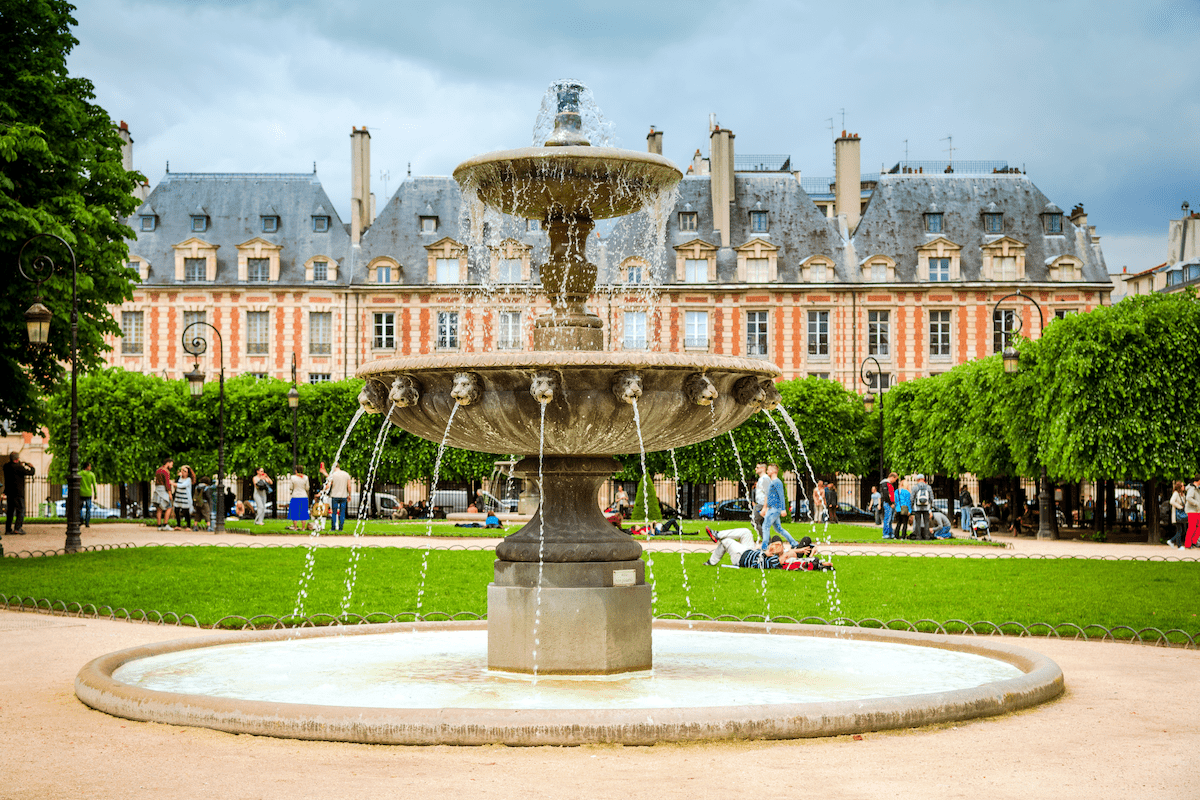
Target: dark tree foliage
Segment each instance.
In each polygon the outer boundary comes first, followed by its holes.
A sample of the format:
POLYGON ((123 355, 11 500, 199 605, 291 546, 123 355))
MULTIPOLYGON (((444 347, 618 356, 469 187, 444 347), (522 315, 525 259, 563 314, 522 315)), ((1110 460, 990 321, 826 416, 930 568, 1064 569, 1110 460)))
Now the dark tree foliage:
POLYGON ((0 0, 0 282, 5 288, 0 303, 0 418, 20 430, 32 430, 44 420, 40 399, 62 381, 69 353, 71 289, 70 257, 65 250, 48 238, 39 240, 41 250, 61 268, 42 285, 43 302, 53 313, 49 353, 33 354, 27 346, 23 315, 35 298, 35 285, 21 278, 16 261, 22 244, 37 233, 49 233, 61 237, 74 249, 79 266, 79 356, 83 370, 100 367, 105 334, 120 332, 108 308, 129 299, 137 272, 127 267, 127 238, 134 234, 122 221, 139 205, 132 193, 142 177, 123 168, 120 138, 105 110, 95 104, 92 82, 68 75, 65 57, 78 42, 71 33, 73 6, 62 0, 0 0))

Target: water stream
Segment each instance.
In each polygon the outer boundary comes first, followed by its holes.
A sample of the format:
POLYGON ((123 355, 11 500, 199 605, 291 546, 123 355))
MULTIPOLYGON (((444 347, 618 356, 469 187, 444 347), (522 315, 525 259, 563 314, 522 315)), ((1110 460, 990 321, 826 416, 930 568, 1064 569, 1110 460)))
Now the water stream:
POLYGON ((451 409, 445 430, 436 455, 431 483, 429 507, 426 528, 427 545, 423 552, 416 604, 416 619, 420 620, 423 604, 430 552, 433 534, 432 529, 434 522, 434 509, 433 505, 440 476, 440 468, 447 444, 447 440, 459 405, 454 402, 451 409))
POLYGON ((373 497, 375 476, 387 436, 392 426, 390 415, 394 406, 390 406, 386 412, 374 447, 366 481, 361 485, 358 513, 353 532, 353 544, 350 549, 344 584, 344 591, 340 607, 340 614, 344 616, 349 612, 357 577, 357 569, 360 553, 357 542, 361 539, 373 497))

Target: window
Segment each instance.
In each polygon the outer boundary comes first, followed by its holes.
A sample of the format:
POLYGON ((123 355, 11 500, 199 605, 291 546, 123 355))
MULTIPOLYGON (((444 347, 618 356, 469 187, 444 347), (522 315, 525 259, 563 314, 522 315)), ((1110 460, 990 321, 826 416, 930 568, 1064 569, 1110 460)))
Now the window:
POLYGON ((124 311, 121 315, 122 347, 122 354, 143 354, 144 340, 144 320, 142 311, 124 311))
POLYGON ((708 274, 708 259, 685 259, 685 283, 703 283, 707 282, 708 274))
POLYGON ((269 350, 269 312, 263 311, 247 311, 247 353, 252 355, 259 354, 267 354, 269 350))
POLYGON ((950 281, 950 258, 946 257, 931 257, 929 260, 929 280, 932 282, 946 282, 950 281))
POLYGON ((1019 325, 1017 314, 1014 309, 996 309, 993 315, 993 344, 994 352, 1001 353, 1011 344, 1013 335, 1019 325))
POLYGON ((752 233, 768 233, 768 212, 764 211, 750 211, 750 224, 752 233))
POLYGON ((873 373, 866 374, 868 390, 875 392, 881 391, 885 391, 891 387, 891 377, 890 373, 873 373))
POLYGON ((526 230, 529 232, 536 232, 541 231, 541 221, 536 219, 526 219, 526 230))
POLYGON ((985 232, 991 234, 998 234, 1003 232, 1003 213, 984 213, 984 218, 985 232))
POLYGON ((824 380, 828 380, 830 376, 830 372, 809 372, 808 375, 809 378, 815 378, 824 380))
POLYGON ((324 261, 313 261, 313 281, 319 281, 323 282, 328 280, 328 262, 324 261))
POLYGON ((625 311, 624 316, 624 329, 623 348, 627 350, 643 350, 647 348, 646 312, 637 312, 625 311))
POLYGON ((680 231, 689 232, 695 232, 697 229, 697 218, 698 216, 696 212, 680 212, 678 219, 680 231))
POLYGON ((423 216, 419 218, 419 226, 420 232, 424 234, 426 233, 431 234, 436 232, 438 228, 438 217, 434 216, 423 216))
POLYGON ((142 215, 140 218, 142 231, 154 231, 156 227, 157 217, 154 215, 142 215))
POLYGON ((332 312, 309 312, 310 353, 314 355, 330 355, 332 350, 332 312))
POLYGON ((184 279, 188 282, 192 282, 205 281, 207 277, 207 268, 206 259, 202 258, 184 258, 184 279))
POLYGON ((438 311, 437 324, 437 349, 458 349, 458 312, 438 311))
POLYGON ((312 217, 313 229, 314 232, 327 232, 330 228, 330 217, 323 215, 315 215, 312 217))
POLYGON ((191 215, 191 232, 203 232, 207 230, 208 224, 208 217, 205 215, 191 215))
POLYGON ((929 213, 925 214, 925 228, 928 233, 943 233, 943 214, 939 212, 937 213, 929 213))
POLYGON ((265 215, 261 217, 261 219, 263 232, 272 233, 277 232, 279 228, 279 216, 265 215))
POLYGON ((993 258, 993 280, 1012 281, 1017 279, 1017 260, 1015 256, 997 256, 993 258))
POLYGON ((373 314, 373 337, 372 346, 376 349, 395 349, 395 327, 394 322, 395 316, 393 312, 378 312, 373 314))
MULTIPOLYGON (((196 323, 202 323, 206 321, 206 311, 185 311, 183 315, 183 331, 186 333, 189 327, 196 323)), ((202 331, 196 330, 186 335, 191 336, 201 335, 202 331)))
POLYGON ((1044 215, 1045 227, 1045 233, 1049 235, 1062 234, 1062 213, 1049 213, 1044 215))
POLYGON ((748 282, 760 283, 767 282, 769 273, 769 259, 765 258, 746 258, 746 278, 748 282))
POLYGON ((930 357, 949 357, 951 353, 951 342, 950 311, 930 311, 930 357))
POLYGON ((268 282, 270 278, 270 260, 263 258, 249 258, 247 261, 247 280, 250 282, 268 282))
POLYGON ((746 352, 748 356, 766 357, 768 353, 767 345, 768 341, 767 337, 768 333, 768 312, 764 311, 747 312, 747 347, 746 352))
POLYGON ((827 279, 827 265, 823 263, 814 263, 809 268, 811 282, 825 282, 827 279))
POLYGON ((874 263, 870 265, 871 281, 879 283, 886 282, 888 278, 888 267, 886 263, 874 263))
POLYGON ((521 324, 521 313, 514 311, 505 311, 498 314, 497 323, 497 348, 501 350, 518 350, 522 347, 521 324))
POLYGON ((325 383, 331 381, 331 373, 314 373, 310 372, 308 375, 308 382, 311 384, 325 383))
POLYGON ((874 356, 889 356, 890 315, 890 311, 868 311, 868 354, 874 356))
POLYGON ((631 265, 627 267, 626 280, 628 284, 641 284, 643 281, 643 275, 641 265, 631 265))
POLYGON ((390 266, 376 266, 376 283, 385 284, 392 282, 392 274, 390 266))
POLYGON ((1078 309, 1056 309, 1054 317, 1056 319, 1063 319, 1070 315, 1078 313, 1078 309))
POLYGON ((708 311, 685 311, 685 334, 684 347, 689 348, 708 348, 708 311))
POLYGON ((808 352, 809 356, 824 357, 829 357, 829 311, 808 311, 808 352))
POLYGON ((460 266, 458 258, 436 258, 436 282, 439 284, 455 284, 459 283, 459 268, 460 266))
MULTIPOLYGON (((523 264, 522 259, 516 258, 506 258, 499 261, 498 268, 497 281, 500 283, 521 283, 523 264)), ((457 260, 455 260, 455 273, 457 276, 457 260)), ((440 269, 439 271, 439 283, 440 282, 440 269)))
POLYGON ((247 372, 246 375, 250 377, 254 378, 258 380, 265 380, 268 378, 268 374, 265 372, 247 372))

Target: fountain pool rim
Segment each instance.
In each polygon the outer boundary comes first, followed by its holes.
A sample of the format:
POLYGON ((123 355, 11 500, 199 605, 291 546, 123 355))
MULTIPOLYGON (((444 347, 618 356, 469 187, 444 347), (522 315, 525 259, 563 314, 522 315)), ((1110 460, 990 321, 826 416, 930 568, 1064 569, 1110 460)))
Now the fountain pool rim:
POLYGON ((889 630, 796 624, 655 620, 657 629, 764 633, 885 642, 971 653, 1009 663, 1022 671, 1019 676, 966 689, 893 697, 752 706, 645 709, 393 709, 281 703, 174 693, 138 688, 112 678, 115 671, 130 661, 161 654, 231 644, 346 635, 383 634, 416 629, 428 631, 486 629, 486 622, 426 622, 240 632, 165 642, 112 653, 90 661, 76 676, 76 696, 86 705, 117 717, 284 738, 404 745, 576 745, 592 743, 651 744, 661 742, 811 738, 920 726, 992 716, 1035 706, 1059 696, 1064 691, 1064 676, 1056 663, 1040 653, 990 640, 889 630))

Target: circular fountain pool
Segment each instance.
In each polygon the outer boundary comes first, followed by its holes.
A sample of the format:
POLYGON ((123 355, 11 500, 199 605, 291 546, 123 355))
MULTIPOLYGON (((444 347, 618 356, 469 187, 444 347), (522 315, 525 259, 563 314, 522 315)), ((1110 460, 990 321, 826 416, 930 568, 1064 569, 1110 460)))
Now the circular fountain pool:
POLYGON ((259 632, 169 643, 110 654, 87 665, 76 680, 77 695, 90 706, 123 717, 285 737, 408 744, 577 744, 587 742, 645 743, 704 739, 805 737, 913 726, 1001 713, 1052 699, 1063 690, 1061 670, 1041 655, 1003 645, 895 632, 813 626, 748 624, 659 622, 654 631, 655 668, 649 672, 595 678, 537 677, 488 671, 486 629, 482 623, 441 623, 259 632))

